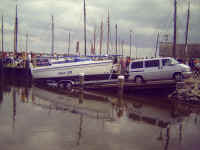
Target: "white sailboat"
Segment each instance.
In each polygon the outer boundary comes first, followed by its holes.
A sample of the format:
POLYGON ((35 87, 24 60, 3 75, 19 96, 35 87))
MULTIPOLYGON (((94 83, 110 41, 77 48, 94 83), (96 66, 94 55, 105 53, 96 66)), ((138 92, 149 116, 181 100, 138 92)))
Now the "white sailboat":
MULTIPOLYGON (((85 76, 85 80, 90 80, 109 79, 113 68, 113 61, 108 59, 104 60, 95 60, 89 59, 86 57, 83 58, 79 57, 73 57, 75 58, 70 58, 54 59, 48 58, 40 60, 40 65, 30 64, 30 68, 32 75, 33 79, 36 80, 40 81, 51 80, 59 81, 66 80, 70 81, 70 82, 78 79, 80 74, 83 73, 85 76)), ((85 51, 85 57, 86 55, 86 30, 85 1, 84 2, 84 31, 85 51)), ((52 47, 52 56, 53 54, 53 45, 52 47)), ((52 25, 53 23, 53 18, 52 20, 52 25)), ((54 39, 53 36, 52 39, 54 39)), ((53 25, 52 28, 53 29, 53 25)), ((53 30, 52 31, 53 34, 53 30)))
POLYGON ((31 64, 30 67, 33 79, 38 80, 44 81, 45 80, 53 80, 57 81, 66 80, 71 80, 73 81, 78 79, 80 74, 82 73, 85 75, 85 79, 88 80, 94 80, 103 79, 107 78, 108 79, 112 70, 113 66, 112 60, 95 60, 84 58, 78 58, 74 57, 76 58, 66 59, 60 59, 56 60, 48 59, 44 59, 42 63, 40 65, 36 66, 35 66, 31 64))

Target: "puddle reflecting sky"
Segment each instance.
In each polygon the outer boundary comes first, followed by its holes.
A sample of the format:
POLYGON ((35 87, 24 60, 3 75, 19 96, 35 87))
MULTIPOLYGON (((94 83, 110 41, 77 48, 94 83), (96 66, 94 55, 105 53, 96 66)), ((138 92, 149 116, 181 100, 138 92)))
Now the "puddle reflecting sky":
POLYGON ((5 150, 27 149, 30 150, 40 149, 57 150, 71 149, 92 150, 122 150, 172 150, 197 150, 200 146, 199 140, 200 138, 200 116, 198 113, 198 108, 191 112, 192 109, 180 104, 175 105, 170 103, 165 96, 159 97, 148 95, 130 95, 118 96, 118 94, 106 94, 82 91, 72 91, 69 93, 57 92, 36 87, 27 88, 21 87, 3 86, 0 90, 0 149, 5 150))

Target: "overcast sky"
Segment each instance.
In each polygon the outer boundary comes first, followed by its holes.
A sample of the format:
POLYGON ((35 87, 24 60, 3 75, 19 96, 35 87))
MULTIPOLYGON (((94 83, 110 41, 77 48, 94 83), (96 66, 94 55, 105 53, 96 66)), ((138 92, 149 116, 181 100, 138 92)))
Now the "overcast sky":
MULTIPOLYGON (((150 56, 154 55, 156 42, 157 33, 160 32, 160 40, 163 40, 163 34, 169 34, 169 40, 171 40, 173 31, 173 6, 174 0, 115 0, 117 1, 109 0, 86 0, 87 28, 87 53, 90 54, 90 42, 93 38, 93 32, 95 25, 97 28, 97 48, 96 53, 99 54, 99 40, 100 24, 103 19, 104 25, 104 40, 103 51, 106 52, 107 30, 107 13, 109 8, 110 14, 110 26, 113 49, 109 53, 115 53, 115 24, 118 24, 118 44, 124 39, 124 53, 129 54, 130 30, 132 30, 133 41, 134 45, 132 48, 132 56, 136 56, 136 48, 138 56, 150 56)), ((15 12, 16 3, 18 6, 19 32, 18 40, 19 38, 19 43, 18 50, 21 51, 25 49, 25 34, 29 33, 29 50, 35 52, 51 52, 51 16, 54 15, 55 31, 55 53, 63 53, 67 51, 68 45, 68 34, 71 33, 71 52, 75 54, 76 41, 80 41, 80 50, 83 55, 84 51, 84 47, 83 40, 84 42, 83 29, 83 0, 5 0, 1 0, 0 11, 0 15, 4 17, 4 32, 5 42, 4 46, 6 50, 13 50, 13 35, 15 12)), ((191 13, 189 37, 189 43, 200 43, 200 33, 199 35, 200 27, 200 0, 191 0, 191 13)), ((184 42, 184 36, 187 11, 187 4, 188 0, 177 0, 178 4, 177 6, 178 12, 178 42, 184 42)), ((118 47, 122 47, 119 44, 118 47)))

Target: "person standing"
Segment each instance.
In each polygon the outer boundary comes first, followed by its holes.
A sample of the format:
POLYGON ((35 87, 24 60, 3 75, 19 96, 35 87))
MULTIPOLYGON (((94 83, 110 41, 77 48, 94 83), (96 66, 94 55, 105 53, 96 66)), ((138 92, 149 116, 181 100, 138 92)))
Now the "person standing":
POLYGON ((127 55, 126 62, 126 68, 127 74, 129 71, 130 58, 129 55, 128 57, 127 55))

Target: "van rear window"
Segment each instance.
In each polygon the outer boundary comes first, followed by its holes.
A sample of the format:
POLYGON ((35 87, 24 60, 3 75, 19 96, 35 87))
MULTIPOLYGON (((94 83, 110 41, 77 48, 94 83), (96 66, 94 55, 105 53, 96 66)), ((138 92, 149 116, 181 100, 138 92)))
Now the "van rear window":
POLYGON ((137 62, 132 62, 131 67, 131 69, 142 68, 143 68, 143 61, 139 61, 137 62))
POLYGON ((150 61, 145 61, 145 67, 158 67, 159 65, 159 60, 148 60, 150 61))

